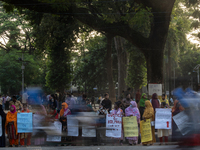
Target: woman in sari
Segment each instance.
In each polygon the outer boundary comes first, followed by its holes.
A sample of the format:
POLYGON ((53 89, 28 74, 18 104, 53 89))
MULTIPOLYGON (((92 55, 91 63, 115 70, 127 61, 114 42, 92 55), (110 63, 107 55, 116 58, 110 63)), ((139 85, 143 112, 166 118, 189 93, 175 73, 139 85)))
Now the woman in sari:
POLYGON ((65 102, 63 102, 62 105, 62 109, 60 111, 60 120, 62 124, 62 130, 65 131, 66 131, 67 127, 67 115, 70 115, 71 113, 71 112, 68 107, 68 104, 65 102))
MULTIPOLYGON (((145 101, 145 108, 146 106, 143 116, 144 121, 146 121, 146 119, 150 119, 150 121, 155 121, 155 119, 154 110, 150 101, 149 100, 145 101)), ((156 142, 155 133, 155 127, 153 126, 151 126, 152 136, 152 141, 150 141, 142 143, 145 147, 147 145, 150 144, 151 145, 156 142)))
POLYGON ((160 100, 158 98, 157 94, 155 92, 152 96, 152 98, 151 102, 155 113, 155 109, 157 108, 160 108, 160 100))
POLYGON ((5 137, 5 129, 6 115, 3 110, 2 105, 0 105, 0 114, 2 121, 2 135, 0 137, 0 147, 5 147, 6 142, 5 137))
MULTIPOLYGON (((125 109, 125 115, 128 116, 136 116, 137 120, 138 125, 140 122, 140 115, 139 111, 137 107, 137 103, 135 101, 131 101, 130 104, 130 106, 129 107, 125 109)), ((127 137, 128 141, 129 139, 129 144, 132 145, 134 144, 135 146, 137 144, 138 138, 139 137, 127 137)))
MULTIPOLYGON (((115 115, 123 115, 123 111, 120 107, 121 103, 122 105, 121 101, 117 101, 119 102, 115 102, 114 107, 114 108, 110 113, 110 114, 115 115)), ((121 137, 116 139, 120 140, 119 141, 121 146, 122 144, 123 146, 123 132, 121 127, 121 137)))
POLYGON ((6 130, 6 132, 8 136, 10 146, 11 148, 14 144, 17 148, 18 146, 18 140, 17 125, 17 116, 16 107, 13 105, 11 105, 10 110, 11 111, 7 113, 5 126, 6 130))
MULTIPOLYGON (((143 116, 143 115, 145 108, 145 101, 147 100, 146 95, 147 94, 143 93, 141 98, 139 102, 139 107, 140 115, 143 116)), ((142 117, 140 118, 142 121, 142 117)))

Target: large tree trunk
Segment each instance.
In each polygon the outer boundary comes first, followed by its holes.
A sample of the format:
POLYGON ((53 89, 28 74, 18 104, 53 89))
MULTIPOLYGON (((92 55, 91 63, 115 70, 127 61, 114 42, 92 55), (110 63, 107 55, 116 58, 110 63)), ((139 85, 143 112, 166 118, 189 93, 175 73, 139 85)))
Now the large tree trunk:
POLYGON ((146 47, 141 48, 141 50, 144 54, 146 59, 147 67, 147 74, 148 83, 163 83, 163 61, 164 49, 168 33, 169 26, 172 8, 173 8, 174 1, 171 1, 167 6, 165 2, 160 1, 162 5, 161 6, 157 5, 158 6, 154 8, 153 7, 152 12, 154 12, 153 22, 151 27, 151 31, 148 40, 149 38, 149 42, 146 42, 148 43, 143 45, 146 47), (162 7, 162 11, 166 12, 170 12, 168 13, 161 13, 160 14, 161 10, 162 7))
POLYGON ((127 87, 125 81, 126 76, 127 78, 127 53, 125 49, 124 48, 125 39, 121 37, 114 37, 116 52, 117 50, 118 66, 118 99, 121 95, 122 90, 124 90, 125 91, 127 87))
POLYGON ((110 99, 113 103, 114 102, 116 101, 115 86, 113 79, 113 74, 112 59, 112 42, 113 36, 109 35, 106 35, 107 39, 107 77, 109 84, 109 93, 110 99))

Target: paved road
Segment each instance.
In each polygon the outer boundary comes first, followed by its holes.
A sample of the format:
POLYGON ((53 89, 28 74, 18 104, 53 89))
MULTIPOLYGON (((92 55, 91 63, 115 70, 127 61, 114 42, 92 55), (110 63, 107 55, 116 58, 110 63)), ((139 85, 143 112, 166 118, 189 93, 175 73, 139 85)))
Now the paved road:
POLYGON ((14 147, 10 148, 10 147, 5 148, 1 148, 1 150, 33 150, 67 150, 65 149, 70 150, 181 150, 185 149, 192 150, 200 150, 200 147, 192 148, 178 148, 178 146, 174 145, 170 146, 70 146, 54 147, 14 147))

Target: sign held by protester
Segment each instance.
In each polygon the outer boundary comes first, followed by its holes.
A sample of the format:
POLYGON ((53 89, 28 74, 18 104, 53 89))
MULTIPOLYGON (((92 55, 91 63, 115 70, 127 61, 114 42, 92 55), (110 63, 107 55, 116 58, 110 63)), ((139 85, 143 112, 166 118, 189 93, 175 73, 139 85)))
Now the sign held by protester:
POLYGON ((171 109, 157 108, 156 107, 155 122, 155 129, 171 129, 172 125, 172 114, 171 110, 172 111, 171 109))
POLYGON ((152 141, 152 137, 151 124, 150 119, 148 119, 147 118, 146 123, 143 119, 140 123, 141 137, 141 142, 144 143, 142 142, 147 142, 152 141))
POLYGON ((133 116, 129 117, 123 117, 123 121, 124 135, 126 137, 138 137, 138 125, 136 116, 133 116))
POLYGON ((33 130, 32 114, 33 113, 18 113, 17 116, 17 127, 18 133, 31 133, 33 130))
POLYGON ((177 114, 178 115, 173 116, 173 119, 177 126, 180 131, 181 131, 182 135, 186 135, 189 131, 190 133, 191 127, 188 123, 189 121, 189 116, 184 112, 186 111, 183 111, 177 114))
POLYGON ((121 137, 122 123, 122 116, 120 115, 115 115, 107 114, 106 119, 106 126, 107 130, 106 131, 106 135, 107 137, 111 137, 120 138, 121 137))
POLYGON ((68 136, 78 136, 79 134, 79 130, 78 125, 79 125, 78 121, 75 116, 76 115, 67 115, 67 127, 68 131, 67 129, 68 133, 68 136))
POLYGON ((159 96, 163 95, 162 94, 162 84, 148 84, 148 91, 149 95, 153 95, 155 93, 159 96))

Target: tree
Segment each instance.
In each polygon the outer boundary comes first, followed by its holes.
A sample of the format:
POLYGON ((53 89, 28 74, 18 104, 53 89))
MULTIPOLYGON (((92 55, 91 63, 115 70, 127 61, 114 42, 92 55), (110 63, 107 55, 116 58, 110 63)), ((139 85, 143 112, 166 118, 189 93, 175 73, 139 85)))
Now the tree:
POLYGON ((127 43, 127 48, 130 54, 129 55, 130 63, 129 61, 128 68, 128 75, 126 79, 126 84, 130 87, 136 90, 142 88, 142 86, 146 86, 147 84, 147 80, 146 75, 147 71, 146 66, 146 62, 143 54, 136 48, 127 43), (131 49, 135 49, 134 51, 131 49))
POLYGON ((42 0, 38 1, 34 0, 27 1, 3 0, 1 1, 5 2, 15 5, 19 9, 25 8, 39 12, 44 12, 62 15, 67 15, 72 16, 83 23, 88 25, 97 31, 104 32, 113 36, 117 35, 123 37, 134 45, 144 54, 147 64, 147 73, 148 83, 154 82, 155 83, 163 83, 163 59, 164 49, 169 27, 171 14, 172 10, 175 0, 153 0, 149 1, 145 0, 125 1, 110 1, 105 3, 105 1, 86 1, 82 2, 78 0, 68 1, 58 1, 54 2, 47 0, 42 0), (146 33, 142 32, 141 27, 146 26, 146 33), (35 5, 39 5, 42 7, 35 7, 35 5), (35 4, 33 5, 27 5, 29 4, 35 4))
POLYGON ((102 35, 89 38, 84 44, 84 49, 88 50, 82 53, 80 56, 80 49, 83 49, 82 45, 78 48, 79 50, 77 53, 79 53, 77 57, 74 61, 75 61, 74 76, 73 83, 79 87, 79 89, 83 91, 84 87, 86 87, 86 92, 92 93, 93 92, 93 88, 97 87, 99 91, 104 90, 107 86, 107 82, 108 84, 106 69, 107 71, 106 58, 106 40, 105 36, 102 35))
POLYGON ((52 89, 54 90, 58 90, 62 92, 64 92, 65 89, 69 88, 72 78, 72 74, 71 60, 70 51, 74 44, 75 36, 75 30, 79 30, 78 27, 80 26, 76 24, 76 23, 72 17, 64 16, 61 17, 49 15, 50 14, 44 14, 39 25, 35 24, 34 25, 34 29, 35 33, 34 35, 36 38, 36 46, 41 52, 46 54, 48 60, 47 65, 46 85, 52 89))
POLYGON ((11 14, 5 13, 5 11, 1 6, 0 11, 0 20, 2 23, 0 29, 0 35, 2 40, 0 43, 0 83, 2 91, 5 95, 7 93, 11 94, 15 94, 21 91, 22 78, 21 75, 21 63, 19 60, 22 51, 25 52, 24 56, 26 63, 24 63, 26 68, 25 69, 25 87, 27 87, 31 85, 41 85, 42 78, 41 73, 42 75, 42 63, 43 61, 37 55, 33 55, 35 50, 32 46, 34 39, 32 36, 33 31, 31 26, 29 26, 29 22, 26 21, 23 16, 19 15, 16 10, 12 13, 11 14))

